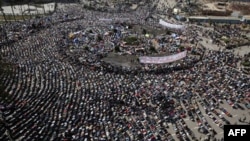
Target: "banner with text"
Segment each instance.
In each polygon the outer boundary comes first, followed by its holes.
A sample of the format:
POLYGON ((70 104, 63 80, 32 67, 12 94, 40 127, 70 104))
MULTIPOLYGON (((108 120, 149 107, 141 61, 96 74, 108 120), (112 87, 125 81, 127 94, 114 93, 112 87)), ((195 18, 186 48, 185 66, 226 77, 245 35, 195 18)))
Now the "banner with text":
POLYGON ((160 18, 159 24, 160 24, 168 28, 175 29, 184 29, 184 25, 180 25, 168 23, 164 21, 161 19, 160 18))
POLYGON ((140 63, 151 64, 160 64, 173 62, 181 59, 185 57, 186 57, 187 51, 184 51, 173 55, 160 57, 151 57, 145 56, 139 57, 140 63))

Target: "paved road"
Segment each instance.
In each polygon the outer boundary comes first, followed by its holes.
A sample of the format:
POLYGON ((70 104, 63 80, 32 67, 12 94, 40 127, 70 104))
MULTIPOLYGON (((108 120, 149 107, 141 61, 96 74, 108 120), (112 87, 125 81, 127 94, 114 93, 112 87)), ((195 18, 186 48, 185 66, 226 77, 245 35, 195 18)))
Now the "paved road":
MULTIPOLYGON (((246 122, 250 122, 250 111, 246 109, 245 110, 235 109, 233 109, 224 99, 223 104, 219 104, 219 108, 225 108, 228 112, 232 114, 232 117, 229 117, 224 114, 224 113, 217 109, 217 110, 219 113, 220 114, 232 124, 236 124, 234 123, 241 124, 248 124, 246 123, 242 123, 238 121, 240 117, 241 118, 244 119, 242 118, 246 117, 246 122)), ((212 119, 206 114, 204 109, 202 105, 198 101, 198 106, 200 110, 210 126, 215 130, 217 134, 216 133, 215 138, 219 139, 223 138, 223 129, 216 125, 212 119)), ((197 122, 194 122, 189 119, 189 117, 188 117, 184 119, 184 120, 188 127, 192 130, 195 135, 195 136, 199 141, 202 137, 203 139, 207 137, 208 136, 199 132, 198 131, 198 126, 197 122)), ((171 134, 175 140, 178 140, 176 136, 175 131, 172 124, 169 124, 169 128, 168 130, 171 134)), ((225 123, 217 116, 213 113, 211 114, 215 117, 216 117, 217 120, 224 125, 225 123)), ((245 106, 243 104, 239 104, 243 107, 245 106)), ((189 137, 190 139, 192 138, 190 137, 189 137)))

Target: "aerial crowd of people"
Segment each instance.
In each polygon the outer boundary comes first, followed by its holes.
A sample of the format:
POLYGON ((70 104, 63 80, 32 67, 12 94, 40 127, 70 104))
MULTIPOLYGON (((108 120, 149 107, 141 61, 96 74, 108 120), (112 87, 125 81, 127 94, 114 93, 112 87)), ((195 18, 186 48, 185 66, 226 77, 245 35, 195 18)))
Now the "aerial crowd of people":
MULTIPOLYGON (((178 34, 188 37, 183 41, 194 45, 188 52, 187 57, 174 63, 159 65, 151 64, 147 65, 141 64, 135 68, 116 66, 101 60, 109 53, 113 52, 114 48, 121 43, 122 36, 133 35, 141 36, 139 32, 129 32, 125 25, 134 25, 148 26, 156 30, 160 27, 155 19, 145 20, 147 9, 142 7, 133 12, 125 13, 109 13, 87 10, 77 5, 55 11, 52 15, 27 21, 2 25, 1 29, 3 33, 0 50, 1 56, 13 64, 11 69, 12 75, 0 75, 0 79, 6 87, 5 91, 9 94, 11 101, 7 102, 0 98, 1 121, 0 132, 0 140, 73 140, 78 141, 97 140, 101 141, 112 140, 120 141, 147 140, 174 140, 175 136, 180 140, 200 140, 202 133, 207 139, 222 140, 224 138, 216 138, 219 129, 213 129, 211 123, 222 129, 224 124, 234 124, 229 121, 234 116, 221 104, 226 103, 235 109, 245 111, 249 106, 249 96, 250 88, 249 77, 236 69, 240 57, 236 56, 231 52, 209 50, 199 44, 198 32, 203 31, 198 27, 192 25, 191 30, 178 34), (197 130, 201 135, 197 135, 187 122, 197 123, 197 130), (68 34, 80 31, 81 35, 77 35, 71 38, 68 34), (106 32, 113 31, 116 26, 115 34, 106 36, 106 32), (208 122, 207 118, 211 119, 213 123, 208 122), (174 134, 170 132, 170 128, 174 130, 174 134), (104 21, 99 19, 108 19, 104 21)), ((159 43, 168 46, 175 46, 168 49, 171 54, 179 52, 174 42, 168 42, 172 37, 166 35, 166 39, 159 39, 159 43)), ((135 52, 133 46, 123 49, 134 55, 142 55, 135 52)), ((144 47, 149 46, 148 38, 142 37, 144 47)))

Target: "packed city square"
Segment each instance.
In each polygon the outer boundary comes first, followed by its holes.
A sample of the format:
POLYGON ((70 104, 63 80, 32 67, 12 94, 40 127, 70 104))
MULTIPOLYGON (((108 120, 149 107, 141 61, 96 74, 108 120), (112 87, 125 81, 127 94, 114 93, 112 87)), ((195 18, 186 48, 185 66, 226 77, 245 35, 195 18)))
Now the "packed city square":
POLYGON ((52 141, 166 141, 178 140, 185 141, 215 140, 223 141, 223 125, 232 124, 250 124, 250 76, 241 72, 239 65, 242 57, 233 50, 226 49, 223 43, 218 41, 219 36, 239 36, 247 34, 229 24, 233 30, 222 29, 219 24, 208 27, 171 20, 168 25, 178 29, 168 29, 159 23, 159 19, 151 18, 145 5, 132 12, 117 13, 95 11, 84 9, 75 3, 58 9, 52 15, 20 22, 15 22, 1 25, 1 37, 0 56, 12 64, 10 75, 0 75, 0 80, 6 87, 5 92, 9 94, 9 100, 0 99, 0 140, 6 141, 10 140, 35 141, 39 140, 52 141), (139 58, 143 56, 165 56, 185 53, 185 57, 169 63, 144 64, 139 58))

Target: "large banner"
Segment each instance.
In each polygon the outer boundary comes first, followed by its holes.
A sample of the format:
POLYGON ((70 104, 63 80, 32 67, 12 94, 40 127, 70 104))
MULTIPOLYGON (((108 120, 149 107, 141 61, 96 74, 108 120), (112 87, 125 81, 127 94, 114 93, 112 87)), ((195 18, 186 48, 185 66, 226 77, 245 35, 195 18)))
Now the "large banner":
POLYGON ((130 20, 130 18, 100 18, 99 21, 112 21, 115 20, 113 21, 120 20, 130 20))
POLYGON ((102 21, 112 21, 113 19, 100 18, 99 20, 102 21))
POLYGON ((184 51, 173 55, 160 57, 151 57, 145 56, 139 57, 140 63, 151 64, 160 64, 172 62, 179 60, 185 57, 186 57, 187 51, 184 51))
POLYGON ((184 29, 184 26, 183 25, 179 25, 168 23, 164 21, 161 19, 160 18, 159 24, 160 24, 168 28, 175 29, 184 29))

